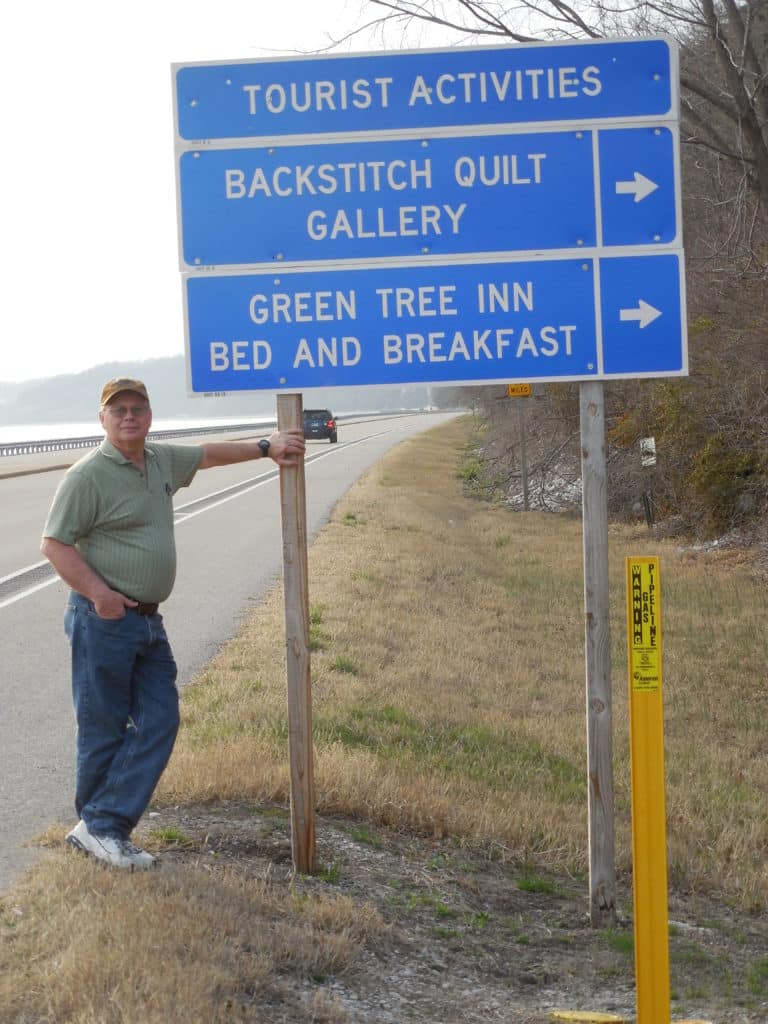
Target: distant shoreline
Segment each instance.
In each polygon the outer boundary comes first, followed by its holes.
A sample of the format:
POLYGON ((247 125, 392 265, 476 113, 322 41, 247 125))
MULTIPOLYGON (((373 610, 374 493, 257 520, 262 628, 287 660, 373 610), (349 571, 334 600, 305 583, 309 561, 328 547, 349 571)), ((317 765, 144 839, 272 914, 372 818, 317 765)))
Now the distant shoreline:
MULTIPOLYGON (((101 429, 98 419, 92 421, 70 422, 63 423, 0 425, 0 445, 16 444, 28 442, 60 440, 66 438, 88 438, 100 435, 101 429)), ((240 416, 202 418, 183 417, 153 420, 153 431, 167 431, 206 427, 217 428, 247 422, 250 417, 240 416)), ((259 422, 274 422, 274 417, 265 416, 257 418, 259 422)))
MULTIPOLYGON (((0 457, 0 480, 33 474, 68 469, 71 465, 90 451, 95 450, 93 445, 52 451, 13 455, 0 457)), ((253 428, 221 433, 216 430, 223 424, 207 424, 203 421, 192 421, 193 427, 210 426, 210 432, 190 435, 179 434, 178 442, 193 444, 218 439, 235 440, 256 435, 262 432, 258 424, 254 423, 253 428)), ((42 440, 57 440, 54 438, 43 438, 42 440)), ((78 436, 66 434, 62 437, 78 436)), ((175 428, 180 429, 176 423, 175 428)))

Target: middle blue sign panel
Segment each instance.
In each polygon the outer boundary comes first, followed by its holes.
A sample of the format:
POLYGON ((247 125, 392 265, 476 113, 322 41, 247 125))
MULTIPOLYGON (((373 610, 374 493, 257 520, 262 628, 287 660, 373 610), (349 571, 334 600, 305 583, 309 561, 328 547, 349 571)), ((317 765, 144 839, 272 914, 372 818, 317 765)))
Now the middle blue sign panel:
POLYGON ((320 143, 283 147, 191 150, 181 154, 179 168, 181 207, 182 264, 188 267, 362 259, 586 248, 597 245, 592 133, 570 131, 515 135, 498 135, 345 143, 320 143))

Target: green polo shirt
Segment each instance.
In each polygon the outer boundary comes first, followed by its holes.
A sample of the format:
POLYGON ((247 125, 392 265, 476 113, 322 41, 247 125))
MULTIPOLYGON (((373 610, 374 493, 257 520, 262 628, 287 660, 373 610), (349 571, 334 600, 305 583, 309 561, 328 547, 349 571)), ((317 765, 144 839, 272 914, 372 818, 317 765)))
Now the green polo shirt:
POLYGON ((172 497, 180 488, 190 484, 203 458, 202 446, 149 443, 145 445, 146 476, 105 438, 99 447, 75 463, 66 473, 55 494, 43 535, 76 547, 89 565, 110 587, 125 595, 144 602, 162 602, 170 595, 175 580, 176 566, 172 497))

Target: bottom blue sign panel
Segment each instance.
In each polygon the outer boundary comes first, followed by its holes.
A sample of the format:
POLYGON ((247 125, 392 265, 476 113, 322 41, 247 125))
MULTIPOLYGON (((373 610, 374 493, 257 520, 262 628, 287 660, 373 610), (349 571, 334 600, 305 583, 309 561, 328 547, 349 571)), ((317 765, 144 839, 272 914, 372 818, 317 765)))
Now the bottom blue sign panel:
POLYGON ((300 391, 322 387, 423 383, 446 384, 678 375, 687 373, 683 291, 683 259, 680 251, 653 255, 481 263, 304 270, 263 273, 186 275, 185 279, 189 373, 192 393, 257 390, 300 391))

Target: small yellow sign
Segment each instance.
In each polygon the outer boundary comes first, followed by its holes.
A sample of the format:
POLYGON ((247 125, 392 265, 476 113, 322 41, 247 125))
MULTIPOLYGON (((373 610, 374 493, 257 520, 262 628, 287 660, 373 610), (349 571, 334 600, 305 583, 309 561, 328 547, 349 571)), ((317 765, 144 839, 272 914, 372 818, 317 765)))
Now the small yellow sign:
POLYGON ((659 561, 657 557, 633 557, 627 559, 627 598, 630 682, 634 691, 658 691, 662 685, 662 655, 661 600, 659 578, 659 561))
POLYGON ((508 391, 508 397, 527 397, 531 395, 531 384, 527 383, 509 383, 507 387, 508 391))

